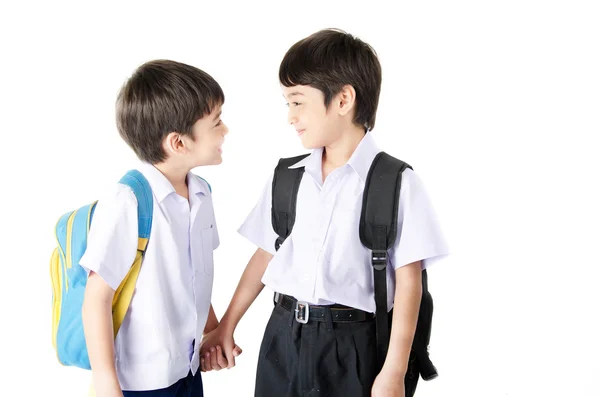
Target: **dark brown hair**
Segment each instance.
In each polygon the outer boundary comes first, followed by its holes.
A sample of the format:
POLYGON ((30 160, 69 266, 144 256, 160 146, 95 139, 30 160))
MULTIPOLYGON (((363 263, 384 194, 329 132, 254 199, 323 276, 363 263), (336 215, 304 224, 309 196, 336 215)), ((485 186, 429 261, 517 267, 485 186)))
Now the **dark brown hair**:
POLYGON ((224 103, 224 94, 220 86, 210 75, 195 67, 169 60, 154 60, 141 65, 126 82, 118 94, 116 105, 116 118, 118 130, 121 136, 141 160, 154 164, 164 161, 166 157, 162 144, 165 137, 173 131, 192 137, 192 128, 197 120, 211 113, 214 108, 224 103))
POLYGON ((370 130, 374 128, 381 86, 381 68, 377 55, 371 46, 357 38, 343 31, 334 29, 324 29, 296 43, 288 50, 281 63, 279 71, 279 80, 283 86, 290 87, 297 85, 307 85, 320 90, 324 93, 326 108, 330 103, 334 96, 338 94, 345 85, 350 85, 356 90, 356 110, 353 122, 370 130))

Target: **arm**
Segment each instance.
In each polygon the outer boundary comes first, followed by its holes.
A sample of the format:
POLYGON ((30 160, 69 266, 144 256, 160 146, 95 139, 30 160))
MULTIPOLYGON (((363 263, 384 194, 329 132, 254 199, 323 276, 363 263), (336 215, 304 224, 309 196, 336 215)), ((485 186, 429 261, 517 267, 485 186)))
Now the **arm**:
POLYGON ((404 379, 407 370, 409 357, 416 328, 422 293, 421 266, 421 260, 396 269, 395 301, 389 347, 385 362, 373 385, 372 392, 373 397, 386 396, 404 396, 404 379))
POLYGON ((211 357, 209 351, 217 351, 217 356, 221 355, 221 348, 227 359, 227 368, 235 367, 235 355, 239 354, 239 347, 236 354, 234 354, 235 343, 233 338, 233 334, 237 325, 245 313, 263 289, 264 285, 261 280, 269 262, 273 256, 269 253, 259 248, 251 258, 242 276, 227 310, 217 328, 213 331, 206 335, 202 342, 201 351, 203 355, 201 364, 203 370, 220 369, 215 361, 214 357, 211 357))
POLYGON ((232 349, 235 344, 233 337, 234 331, 242 317, 265 286, 261 281, 267 267, 273 256, 269 251, 278 236, 273 229, 271 222, 271 210, 272 202, 271 193, 273 175, 264 186, 260 199, 239 229, 239 233, 259 248, 255 252, 245 268, 228 308, 222 318, 218 327, 203 338, 200 350, 201 354, 201 366, 203 371, 224 368, 217 360, 225 353, 225 367, 230 368, 235 365, 235 357, 242 351, 232 349))
POLYGON ((389 347, 383 370, 393 370, 400 374, 403 378, 407 370, 408 362, 416 327, 422 293, 421 266, 421 260, 399 268, 396 271, 395 301, 389 347))
POLYGON ((119 383, 115 367, 113 322, 112 315, 112 302, 115 291, 96 273, 90 272, 86 287, 82 311, 82 317, 86 342, 91 366, 94 386, 97 396, 123 396, 119 383))
POLYGON ((232 335, 239 322, 245 313, 263 289, 264 285, 261 281, 268 264, 274 256, 260 248, 258 248, 250 260, 242 276, 227 310, 222 319, 221 324, 224 329, 232 335))
POLYGON ((209 312, 205 327, 204 332, 205 335, 209 333, 218 327, 219 323, 213 308, 212 303, 211 303, 209 312))

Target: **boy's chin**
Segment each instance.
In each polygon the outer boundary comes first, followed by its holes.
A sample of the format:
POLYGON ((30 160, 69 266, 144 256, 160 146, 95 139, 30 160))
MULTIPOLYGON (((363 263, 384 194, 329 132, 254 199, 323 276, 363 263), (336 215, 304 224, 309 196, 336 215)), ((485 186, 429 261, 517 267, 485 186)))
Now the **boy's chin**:
POLYGON ((321 147, 318 142, 315 142, 308 139, 301 139, 301 143, 304 148, 308 150, 312 150, 321 147))
POLYGON ((211 165, 218 165, 222 163, 223 161, 222 152, 220 151, 218 151, 216 155, 213 157, 211 165))
POLYGON ((215 165, 220 165, 223 161, 222 157, 219 153, 219 155, 213 158, 209 159, 204 159, 197 162, 196 163, 194 167, 208 166, 215 165))

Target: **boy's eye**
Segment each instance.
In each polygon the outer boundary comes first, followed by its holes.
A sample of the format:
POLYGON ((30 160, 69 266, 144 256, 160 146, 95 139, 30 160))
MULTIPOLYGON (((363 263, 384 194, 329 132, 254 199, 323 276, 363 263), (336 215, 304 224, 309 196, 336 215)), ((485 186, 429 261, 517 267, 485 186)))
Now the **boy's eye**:
POLYGON ((222 120, 219 120, 217 124, 214 126, 220 126, 222 124, 222 120))
MULTIPOLYGON (((291 104, 294 106, 298 106, 301 104, 298 102, 292 102, 291 104)), ((286 103, 286 106, 289 107, 290 105, 290 103, 286 103)))

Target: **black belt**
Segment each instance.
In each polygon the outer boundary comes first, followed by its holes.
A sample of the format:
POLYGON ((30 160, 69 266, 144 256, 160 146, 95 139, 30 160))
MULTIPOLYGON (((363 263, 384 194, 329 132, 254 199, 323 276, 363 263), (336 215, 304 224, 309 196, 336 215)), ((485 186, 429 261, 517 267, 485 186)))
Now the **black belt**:
POLYGON ((302 301, 298 301, 294 298, 287 295, 276 293, 274 298, 275 304, 282 306, 286 310, 290 312, 295 312, 295 317, 296 321, 305 324, 311 321, 327 321, 327 311, 331 311, 331 317, 333 322, 344 323, 350 323, 367 321, 374 319, 374 314, 357 309, 340 305, 328 306, 314 306, 302 301))

